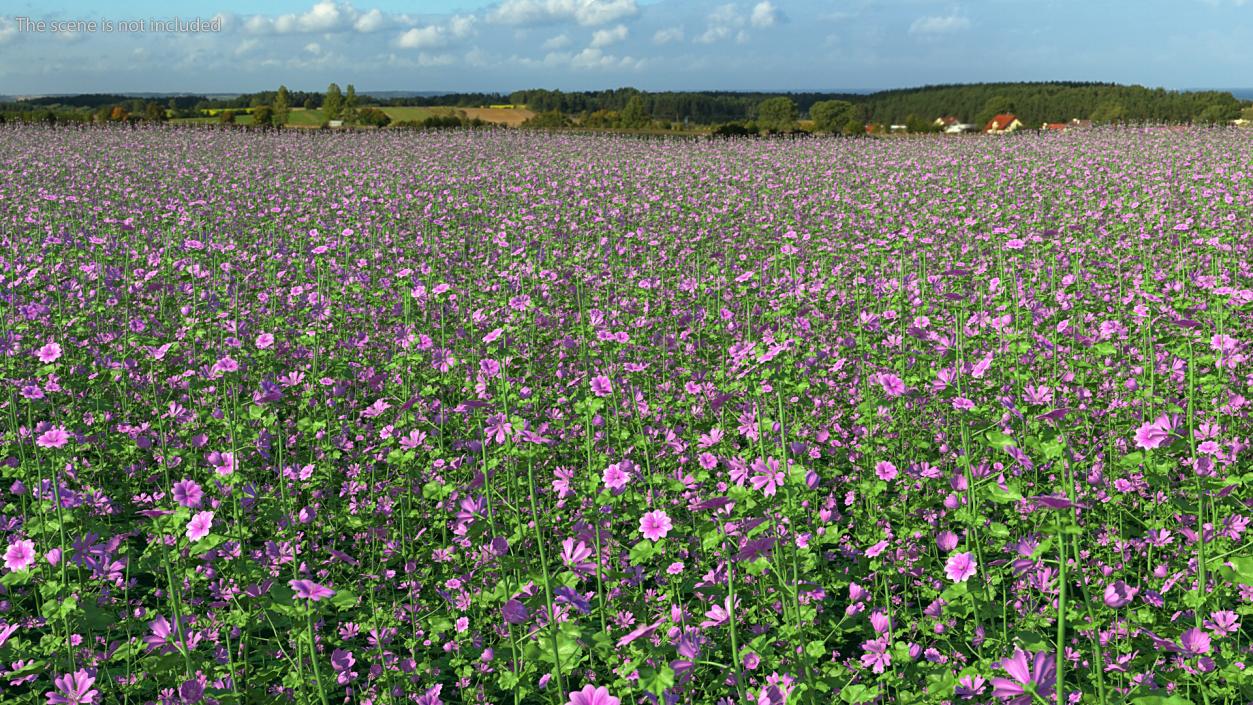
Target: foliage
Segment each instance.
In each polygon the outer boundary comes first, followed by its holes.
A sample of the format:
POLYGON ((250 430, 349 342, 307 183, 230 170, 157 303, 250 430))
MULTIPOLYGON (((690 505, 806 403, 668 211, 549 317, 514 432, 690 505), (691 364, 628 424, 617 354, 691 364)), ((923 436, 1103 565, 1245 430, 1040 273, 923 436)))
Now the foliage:
POLYGON ((830 133, 839 132, 854 116, 854 107, 851 102, 838 100, 816 102, 809 109, 809 116, 814 122, 815 130, 819 132, 826 132, 830 133))
POLYGON ((1214 705, 1249 702, 1253 559, 1249 551, 1253 370, 1253 186, 1248 178, 1253 132, 1214 128, 1099 128, 1014 138, 682 141, 517 130, 195 131, 148 123, 80 129, 6 123, 0 133, 0 203, 6 204, 4 394, 0 435, 0 704, 515 703, 520 705, 901 703, 1214 705))
POLYGON ((756 120, 761 129, 770 132, 790 132, 796 129, 797 115, 797 106, 791 98, 785 97, 775 97, 762 101, 758 106, 756 112, 756 120))
POLYGON ((322 109, 328 120, 333 120, 342 119, 344 110, 344 98, 340 88, 336 83, 332 82, 328 87, 322 105, 322 109))
POLYGON ((539 112, 521 124, 521 127, 531 129, 551 129, 562 128, 572 126, 572 122, 567 116, 560 112, 554 111, 547 111, 543 112, 539 112))
POLYGON ((391 118, 383 111, 377 108, 367 107, 359 110, 357 120, 361 124, 377 127, 385 127, 391 122, 391 118))
POLYGON ((281 85, 275 95, 273 106, 273 124, 279 128, 287 124, 290 114, 291 96, 286 86, 281 85))
POLYGON ((627 102, 622 111, 619 118, 619 124, 622 128, 629 129, 637 129, 648 127, 651 122, 651 117, 647 111, 642 96, 638 95, 633 95, 627 102))
POLYGON ((273 108, 267 105, 262 105, 253 109, 252 113, 252 124, 261 127, 269 127, 273 125, 275 121, 275 112, 273 108))

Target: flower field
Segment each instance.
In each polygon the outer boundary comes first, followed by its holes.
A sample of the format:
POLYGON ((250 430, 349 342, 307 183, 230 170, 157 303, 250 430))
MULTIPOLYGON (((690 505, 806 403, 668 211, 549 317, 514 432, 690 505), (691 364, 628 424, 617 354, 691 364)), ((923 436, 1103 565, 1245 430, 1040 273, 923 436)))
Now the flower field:
POLYGON ((543 704, 1098 703, 1240 705, 1253 701, 1253 493, 1253 421, 1253 134, 1232 130, 1128 129, 1007 138, 695 142, 484 131, 261 134, 173 129, 50 129, 0 127, 0 277, 4 379, 0 416, 0 703, 543 704))

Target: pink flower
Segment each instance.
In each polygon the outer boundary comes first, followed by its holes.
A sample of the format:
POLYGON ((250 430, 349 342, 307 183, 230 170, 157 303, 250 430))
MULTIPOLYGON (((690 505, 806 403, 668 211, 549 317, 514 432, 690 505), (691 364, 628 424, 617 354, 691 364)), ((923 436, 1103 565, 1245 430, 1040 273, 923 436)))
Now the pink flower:
POLYGON ((1135 598, 1139 591, 1139 589, 1128 586, 1122 579, 1108 585, 1104 591, 1104 603, 1108 606, 1116 609, 1124 607, 1128 604, 1135 598))
POLYGON ((598 397, 604 397, 612 394, 612 386, 609 379, 605 376, 599 375, 592 378, 590 385, 593 393, 598 397))
POLYGON ((217 474, 225 476, 230 475, 235 471, 235 460, 232 452, 221 452, 213 451, 208 454, 207 459, 210 464, 213 465, 217 474))
POLYGON ((1160 447, 1169 437, 1169 433, 1162 423, 1162 418, 1157 421, 1152 423, 1147 423, 1139 427, 1135 433, 1135 440, 1138 447, 1145 449, 1154 449, 1160 447))
POLYGON ((891 397, 897 397, 903 395, 906 390, 904 383, 898 376, 888 373, 879 374, 879 383, 885 393, 891 397))
POLYGON ((769 458, 764 461, 759 458, 752 463, 751 468, 757 474, 750 478, 750 483, 754 489, 761 490, 766 497, 775 495, 778 487, 784 483, 785 479, 784 473, 780 469, 779 461, 773 458, 769 458))
POLYGON ((4 555, 5 567, 9 570, 15 572, 24 570, 32 564, 35 560, 34 542, 31 540, 19 540, 9 545, 4 555))
POLYGON ((214 512, 210 511, 204 511, 196 514, 188 523, 186 529, 186 533, 189 539, 193 542, 199 541, 209 534, 211 530, 214 516, 214 512))
POLYGON ((1229 354, 1234 353, 1239 343, 1239 341, 1231 336, 1223 334, 1215 334, 1211 339, 1211 348, 1215 351, 1221 354, 1229 354))
POLYGON ((646 513, 641 519, 639 529, 642 533, 645 539, 656 541, 666 536, 673 526, 671 520, 663 510, 656 510, 646 513))
POLYGON ((258 349, 266 349, 270 347, 274 344, 275 340, 274 336, 269 333, 262 333, 255 339, 255 344, 258 349))
POLYGON ((57 343, 53 342, 47 344, 42 347, 35 353, 40 362, 47 364, 54 362, 62 356, 62 347, 57 343))
POLYGON ((992 678, 993 696, 1007 701, 1006 705, 1029 705, 1032 701, 1032 696, 1027 691, 1027 684, 1033 684, 1035 692, 1047 700, 1053 692, 1056 679, 1056 659, 1052 654, 1045 652, 1035 653, 1033 659, 1020 649, 1016 648, 1013 656, 1001 662, 1000 667, 1010 675, 1012 679, 992 678))
POLYGON ((954 582, 964 582, 975 574, 977 570, 977 565, 973 555, 968 552, 955 554, 950 556, 945 565, 945 572, 947 577, 954 582))
POLYGON ((334 595, 335 591, 321 585, 308 580, 299 579, 289 581, 289 585, 295 592, 297 597, 304 599, 308 599, 315 602, 334 595))
POLYGON ((589 684, 584 686, 582 690, 569 693, 569 702, 565 705, 620 705, 620 699, 610 695, 607 688, 603 686, 597 687, 589 684))
POLYGON ((872 668, 873 672, 879 674, 883 673, 887 667, 891 665, 891 656, 887 653, 888 645, 888 640, 885 638, 870 640, 863 643, 862 647, 865 652, 861 658, 862 664, 872 668))
POLYGON ((60 427, 56 427, 46 431, 37 438, 36 443, 39 447, 46 448, 61 448, 69 441, 69 435, 65 429, 60 427))
POLYGON ((1189 656, 1199 655, 1208 653, 1211 649, 1211 638, 1209 634, 1198 628, 1194 627, 1185 631, 1181 637, 1181 643, 1189 656))
POLYGON ((225 356, 215 363, 211 369, 214 372, 234 372, 239 370, 239 363, 231 357, 225 356))
POLYGON ((203 490, 197 483, 189 479, 184 479, 174 484, 173 489, 173 496, 176 502, 185 507, 190 508, 194 508, 199 506, 203 498, 203 490))
POLYGON ((955 687, 954 694, 960 698, 968 700, 984 693, 986 681, 982 676, 975 675, 973 676, 965 676, 960 679, 958 685, 955 687))
POLYGON ((942 531, 937 535, 936 540, 937 548, 946 553, 952 551, 957 545, 959 541, 959 537, 952 531, 942 531))
POLYGON ((1206 628, 1210 629, 1215 635, 1220 637, 1234 633, 1240 629, 1240 623, 1238 615, 1234 612, 1228 610, 1211 612, 1210 619, 1206 620, 1204 624, 1206 628))
POLYGON ((95 677, 90 675, 84 670, 79 670, 73 673, 54 678, 54 687, 58 690, 45 692, 49 705, 80 705, 94 703, 99 692, 91 687, 95 681, 95 677))
POLYGON ((875 466, 876 474, 881 480, 890 481, 898 475, 898 471, 895 465, 889 461, 879 461, 875 466))
POLYGON ((622 468, 621 463, 614 463, 605 468, 603 472, 602 479, 605 485, 612 490, 618 490, 626 486, 632 476, 622 468))

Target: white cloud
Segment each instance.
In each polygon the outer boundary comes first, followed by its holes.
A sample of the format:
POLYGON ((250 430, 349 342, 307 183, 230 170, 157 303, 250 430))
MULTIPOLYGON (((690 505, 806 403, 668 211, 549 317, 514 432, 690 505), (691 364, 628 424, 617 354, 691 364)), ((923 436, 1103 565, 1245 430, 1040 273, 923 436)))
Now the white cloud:
POLYGON ((304 48, 305 51, 311 54, 317 55, 322 53, 322 48, 317 42, 311 42, 306 44, 304 48))
MULTIPOLYGON (((710 44, 724 40, 732 36, 736 30, 744 26, 745 20, 734 4, 727 4, 716 7, 707 18, 708 22, 706 31, 695 39, 695 43, 710 44)), ((747 38, 741 32, 740 37, 747 38)))
POLYGON ((18 34, 15 22, 11 22, 4 18, 0 18, 0 45, 6 44, 16 39, 18 34))
POLYGON ((930 16, 918 18, 913 22, 908 30, 910 34, 940 34, 960 31, 970 27, 969 19, 959 15, 953 14, 945 16, 930 16))
POLYGON ((660 45, 682 41, 684 37, 684 31, 682 27, 673 27, 659 30, 653 34, 653 43, 660 45))
POLYGON ((571 38, 567 35, 563 33, 552 37, 543 43, 542 48, 549 51, 560 49, 568 46, 571 42, 571 38))
POLYGON ((590 45, 591 48, 603 48, 625 40, 629 32, 625 25, 620 24, 610 29, 598 30, 593 33, 592 39, 590 45))
POLYGON ((356 31, 363 33, 369 33, 377 31, 384 28, 388 22, 386 18, 381 11, 376 8, 366 13, 359 16, 355 21, 353 26, 356 31))
POLYGON ((448 22, 448 29, 450 33, 454 38, 461 39, 474 35, 477 18, 473 16, 468 16, 456 15, 448 22))
POLYGON ((751 15, 750 22, 753 27, 762 28, 767 28, 773 26, 779 21, 780 15, 778 8, 769 0, 763 0, 754 6, 751 15))
POLYGON ((588 47, 570 59, 570 66, 577 69, 603 69, 626 68, 639 68, 643 62, 628 56, 621 57, 605 54, 600 48, 588 47))
POLYGON ((419 28, 412 28, 403 33, 396 39, 395 44, 398 48, 413 49, 429 49, 443 46, 448 42, 443 29, 435 24, 419 28))
POLYGON ((412 26, 417 23, 407 15, 396 15, 385 13, 376 8, 363 12, 358 10, 350 3, 337 3, 332 0, 320 0, 304 13, 291 13, 273 16, 259 14, 248 17, 243 23, 244 31, 254 34, 287 34, 336 33, 352 31, 360 33, 371 33, 397 26, 412 26))
POLYGON ((505 0, 489 14, 490 21, 511 25, 534 25, 558 23, 573 21, 584 26, 595 26, 635 16, 639 11, 635 0, 505 0))

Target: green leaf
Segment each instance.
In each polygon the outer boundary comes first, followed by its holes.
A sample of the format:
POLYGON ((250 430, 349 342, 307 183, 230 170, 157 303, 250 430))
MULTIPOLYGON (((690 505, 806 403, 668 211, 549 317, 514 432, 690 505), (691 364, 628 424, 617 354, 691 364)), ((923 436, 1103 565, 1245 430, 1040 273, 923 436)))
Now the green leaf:
POLYGON ((646 668, 640 670, 640 683, 647 691, 659 697, 663 694, 664 691, 672 687, 675 682, 675 673, 670 666, 666 665, 656 671, 646 668))
POLYGON ((1234 570, 1236 580, 1234 581, 1246 585, 1253 585, 1253 556, 1230 557, 1229 562, 1234 570))
POLYGON ((1155 695, 1150 696, 1143 696, 1131 699, 1132 705, 1194 705, 1192 700, 1177 695, 1165 696, 1155 695))
POLYGON ((640 565, 650 559, 656 552, 656 545, 651 541, 645 539, 636 544, 631 550, 629 556, 631 565, 640 565))
POLYGON ((346 590, 340 590, 330 599, 330 603, 336 607, 339 611, 343 611, 356 605, 358 597, 353 592, 346 590))
POLYGON ((983 486, 983 492, 990 500, 1000 503, 1009 503, 1018 501, 1024 498, 1022 495, 1014 486, 1010 485, 1008 489, 1003 489, 998 485, 994 483, 989 483, 983 486))
POLYGON ((225 537, 217 534, 212 533, 200 540, 193 543, 189 551, 189 555, 194 556, 199 556, 204 554, 215 548, 225 541, 225 537))
POLYGON ((1041 635, 1035 632, 1023 630, 1015 632, 1012 636, 1013 640, 1019 643, 1027 650, 1036 651, 1046 650, 1051 648, 1049 642, 1041 635))
POLYGON ((872 688, 862 684, 853 684, 842 689, 839 694, 841 700, 852 705, 857 705, 872 700, 878 696, 879 692, 877 688, 872 688))
POLYGON ((994 448, 1001 450, 1007 447, 1017 446, 1013 438, 997 430, 990 430, 985 434, 990 445, 994 448))

